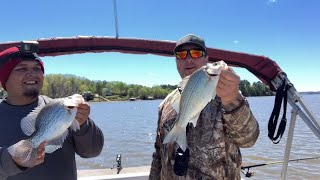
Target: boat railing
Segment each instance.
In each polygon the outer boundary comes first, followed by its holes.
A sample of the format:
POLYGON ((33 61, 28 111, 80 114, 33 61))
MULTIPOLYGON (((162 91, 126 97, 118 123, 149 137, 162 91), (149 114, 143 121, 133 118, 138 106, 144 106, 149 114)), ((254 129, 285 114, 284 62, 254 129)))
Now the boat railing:
POLYGON ((311 110, 305 103, 302 97, 298 91, 295 88, 291 82, 290 82, 285 73, 279 73, 276 77, 272 82, 273 86, 279 88, 283 82, 284 82, 288 83, 285 85, 290 85, 290 88, 288 90, 288 101, 289 103, 292 107, 291 114, 291 118, 289 126, 285 152, 284 157, 282 168, 281 177, 282 180, 286 179, 287 174, 288 164, 290 156, 291 149, 295 125, 297 117, 298 114, 301 118, 316 136, 320 139, 320 127, 319 122, 316 117, 311 111, 311 110))

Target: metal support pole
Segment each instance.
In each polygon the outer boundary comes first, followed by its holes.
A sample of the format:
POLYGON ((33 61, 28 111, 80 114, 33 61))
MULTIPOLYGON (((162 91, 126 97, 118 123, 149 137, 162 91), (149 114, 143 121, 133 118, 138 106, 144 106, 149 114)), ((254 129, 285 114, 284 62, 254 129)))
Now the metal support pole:
POLYGON ((284 158, 281 175, 281 179, 284 180, 286 179, 288 165, 290 154, 293 136, 295 124, 296 122, 297 116, 298 114, 301 118, 315 135, 320 139, 320 124, 318 120, 315 115, 311 112, 310 108, 305 104, 302 97, 292 84, 290 82, 287 77, 285 73, 281 73, 277 75, 277 77, 273 79, 272 83, 274 87, 279 88, 283 82, 284 78, 287 82, 287 84, 291 84, 291 86, 288 91, 288 102, 292 107, 293 108, 291 112, 292 113, 289 128, 286 147, 284 158))
POLYGON ((288 165, 291 149, 293 137, 295 125, 297 117, 297 116, 299 109, 295 108, 293 108, 291 112, 291 118, 289 128, 287 139, 286 149, 285 152, 283 164, 282 169, 281 175, 281 179, 284 180, 286 179, 288 165))
POLYGON ((114 11, 115 25, 116 34, 116 38, 118 38, 119 34, 118 33, 118 22, 117 13, 116 0, 113 0, 114 7, 114 11))

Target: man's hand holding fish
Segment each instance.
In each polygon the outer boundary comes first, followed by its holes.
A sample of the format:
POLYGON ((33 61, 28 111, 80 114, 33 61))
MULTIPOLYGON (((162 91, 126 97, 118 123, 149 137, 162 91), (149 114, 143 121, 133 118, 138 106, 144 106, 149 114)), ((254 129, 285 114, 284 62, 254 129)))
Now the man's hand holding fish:
POLYGON ((90 112, 90 106, 85 102, 83 103, 78 105, 77 109, 76 120, 78 121, 80 126, 88 120, 90 112))
POLYGON ((235 73, 232 68, 228 66, 226 69, 222 69, 218 83, 216 89, 217 97, 218 95, 221 99, 223 105, 227 105, 229 103, 233 101, 239 96, 241 96, 240 92, 239 91, 240 77, 236 74, 235 73))
MULTIPOLYGON (((14 161, 19 167, 23 169, 24 168, 30 168, 36 166, 44 162, 45 156, 45 147, 47 144, 47 142, 44 142, 40 144, 40 145, 37 149, 37 151, 36 158, 31 161, 33 162, 30 162, 26 163, 25 159, 22 157, 17 157, 11 156, 14 161)), ((28 151, 30 150, 26 149, 24 150, 28 151)), ((27 152, 26 152, 24 153, 29 153, 27 152)))

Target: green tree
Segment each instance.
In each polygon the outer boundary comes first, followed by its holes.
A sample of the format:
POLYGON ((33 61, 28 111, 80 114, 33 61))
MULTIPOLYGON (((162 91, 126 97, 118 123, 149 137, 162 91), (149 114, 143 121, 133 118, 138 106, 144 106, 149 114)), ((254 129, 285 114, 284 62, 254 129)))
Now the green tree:
POLYGON ((148 94, 148 89, 146 87, 142 87, 139 92, 139 97, 140 99, 145 100, 147 99, 149 95, 148 94))
MULTIPOLYGON (((81 94, 89 91, 93 93, 98 93, 103 95, 101 96, 106 96, 108 93, 108 99, 121 100, 126 100, 132 97, 137 98, 144 99, 148 99, 149 95, 156 99, 163 99, 173 90, 178 86, 174 85, 161 85, 152 87, 148 87, 140 85, 132 84, 127 84, 123 82, 115 81, 111 82, 103 81, 92 81, 86 78, 63 74, 50 74, 45 76, 42 91, 41 93, 50 97, 55 98, 64 97, 73 94, 77 93, 81 94)), ((254 82, 251 86, 250 82, 246 80, 241 80, 239 87, 241 91, 244 96, 258 96, 271 95, 273 94, 269 87, 264 84, 260 82, 254 82)))
POLYGON ((99 93, 97 94, 102 95, 103 86, 103 82, 101 81, 97 81, 95 85, 96 89, 96 93, 99 93))
POLYGON ((245 80, 241 80, 240 83, 240 88, 239 86, 240 90, 244 96, 249 96, 250 94, 250 87, 251 85, 249 81, 245 80))

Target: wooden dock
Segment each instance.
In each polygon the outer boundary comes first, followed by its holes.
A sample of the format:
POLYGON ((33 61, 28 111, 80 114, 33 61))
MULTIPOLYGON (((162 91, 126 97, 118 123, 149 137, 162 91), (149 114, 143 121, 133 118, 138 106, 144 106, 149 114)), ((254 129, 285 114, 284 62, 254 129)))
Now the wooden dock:
POLYGON ((97 95, 95 96, 93 101, 97 102, 106 101, 104 102, 109 102, 111 101, 101 96, 97 95))

